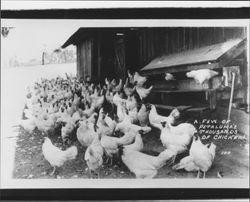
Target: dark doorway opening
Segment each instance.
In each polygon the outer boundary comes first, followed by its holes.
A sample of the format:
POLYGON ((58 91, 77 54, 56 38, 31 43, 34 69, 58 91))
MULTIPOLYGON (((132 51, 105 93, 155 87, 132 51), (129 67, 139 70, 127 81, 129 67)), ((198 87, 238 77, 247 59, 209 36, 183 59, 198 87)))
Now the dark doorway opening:
POLYGON ((131 72, 139 71, 140 67, 139 66, 139 38, 137 30, 129 30, 126 36, 126 61, 127 69, 131 70, 131 72))

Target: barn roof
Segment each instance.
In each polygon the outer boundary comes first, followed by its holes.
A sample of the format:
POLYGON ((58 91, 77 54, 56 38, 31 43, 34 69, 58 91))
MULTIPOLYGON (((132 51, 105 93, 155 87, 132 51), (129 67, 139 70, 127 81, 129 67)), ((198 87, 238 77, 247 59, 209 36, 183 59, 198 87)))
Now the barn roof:
POLYGON ((60 47, 65 48, 70 45, 72 44, 75 45, 80 41, 85 39, 83 38, 86 38, 90 33, 91 35, 91 30, 94 30, 90 28, 79 28, 76 32, 72 34, 66 42, 60 47))
POLYGON ((60 47, 65 48, 68 46, 72 44, 75 45, 79 44, 82 41, 88 37, 93 35, 99 32, 106 32, 104 31, 111 32, 124 32, 133 30, 137 30, 137 28, 129 27, 131 28, 115 27, 109 27, 111 28, 103 27, 80 27, 76 32, 72 34, 66 42, 60 47))
MULTIPOLYGON (((186 69, 182 66, 200 65, 199 64, 204 66, 204 68, 207 64, 209 69, 218 67, 217 62, 221 59, 228 54, 233 53, 238 50, 239 52, 242 51, 243 46, 241 46, 247 39, 236 38, 238 39, 233 39, 225 42, 207 46, 195 49, 172 54, 158 57, 153 60, 147 65, 141 69, 142 72, 153 71, 155 73, 159 70, 167 72, 178 72, 178 68, 181 72, 186 69)), ((186 70, 189 71, 189 69, 186 70)))

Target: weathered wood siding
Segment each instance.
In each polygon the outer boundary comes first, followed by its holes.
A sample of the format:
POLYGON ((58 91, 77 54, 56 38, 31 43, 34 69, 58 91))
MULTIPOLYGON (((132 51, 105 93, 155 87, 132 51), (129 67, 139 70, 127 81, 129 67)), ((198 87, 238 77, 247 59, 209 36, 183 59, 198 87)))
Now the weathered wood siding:
POLYGON ((246 28, 242 27, 198 27, 200 28, 192 27, 189 28, 185 27, 179 27, 175 28, 147 28, 139 30, 139 68, 142 68, 155 58, 162 55, 168 55, 174 53, 182 52, 184 50, 189 50, 222 42, 224 42, 230 39, 235 38, 246 36, 246 28))
POLYGON ((93 39, 88 39, 78 45, 77 46, 77 74, 78 78, 84 78, 87 76, 92 76, 93 68, 92 70, 93 64, 93 39))

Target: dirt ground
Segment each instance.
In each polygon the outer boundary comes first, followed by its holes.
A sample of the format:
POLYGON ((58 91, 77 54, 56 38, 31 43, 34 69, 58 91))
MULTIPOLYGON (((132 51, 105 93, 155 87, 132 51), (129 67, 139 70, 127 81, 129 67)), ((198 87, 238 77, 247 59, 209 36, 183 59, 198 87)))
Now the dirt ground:
MULTIPOLYGON (((71 179, 78 178, 88 178, 90 177, 88 173, 87 166, 84 160, 84 153, 86 148, 84 148, 76 141, 72 143, 78 147, 78 154, 76 159, 65 163, 57 172, 55 176, 49 176, 53 169, 45 159, 42 153, 43 136, 40 131, 36 130, 31 134, 20 128, 19 135, 17 140, 13 178, 29 179, 36 178, 42 179, 55 178, 71 179)), ((218 178, 218 172, 224 178, 246 178, 248 175, 248 166, 249 158, 244 147, 247 140, 228 141, 225 145, 225 140, 212 141, 217 145, 216 155, 212 166, 206 174, 206 178, 218 178)), ((113 165, 104 163, 100 172, 100 178, 133 178, 135 177, 118 158, 114 161, 113 165)), ((156 155, 163 150, 163 148, 159 138, 160 134, 158 130, 154 129, 150 133, 143 135, 144 148, 143 152, 147 153, 151 155, 156 155)), ((198 173, 189 173, 182 170, 176 171, 172 170, 171 166, 165 166, 159 170, 156 178, 195 178, 198 173)), ((59 131, 52 131, 49 136, 54 144, 62 149, 62 142, 59 131)), ((188 153, 176 158, 177 163, 183 156, 188 155, 188 153)))

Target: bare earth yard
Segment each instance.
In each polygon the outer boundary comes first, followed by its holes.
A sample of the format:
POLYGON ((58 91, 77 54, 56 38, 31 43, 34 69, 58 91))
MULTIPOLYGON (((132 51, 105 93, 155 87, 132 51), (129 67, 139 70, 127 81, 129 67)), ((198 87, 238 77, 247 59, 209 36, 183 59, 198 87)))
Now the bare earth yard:
MULTIPOLYGON (((87 164, 84 161, 84 154, 85 150, 77 141, 72 144, 77 145, 79 153, 76 159, 68 162, 58 170, 58 175, 54 176, 50 176, 52 168, 44 158, 41 149, 43 141, 43 136, 39 131, 35 131, 34 134, 29 134, 21 129, 17 143, 15 159, 14 178, 88 178, 87 164)), ((218 171, 225 178, 244 178, 248 176, 248 157, 244 148, 245 141, 241 140, 228 142, 227 144, 221 140, 214 142, 217 146, 216 156, 213 165, 206 175, 207 178, 217 178, 218 171)), ((108 164, 104 164, 101 170, 100 178, 134 178, 134 176, 118 158, 112 165, 108 164)), ((159 131, 153 130, 152 132, 143 136, 144 146, 145 148, 143 152, 153 155, 157 155, 163 148, 159 138, 159 131)), ((188 173, 185 171, 175 171, 171 169, 171 166, 165 166, 160 169, 156 178, 195 178, 198 173, 188 173)), ((59 135, 53 134, 53 143, 62 148, 62 141, 59 135)), ((178 162, 178 157, 176 161, 178 162)))

